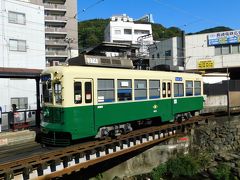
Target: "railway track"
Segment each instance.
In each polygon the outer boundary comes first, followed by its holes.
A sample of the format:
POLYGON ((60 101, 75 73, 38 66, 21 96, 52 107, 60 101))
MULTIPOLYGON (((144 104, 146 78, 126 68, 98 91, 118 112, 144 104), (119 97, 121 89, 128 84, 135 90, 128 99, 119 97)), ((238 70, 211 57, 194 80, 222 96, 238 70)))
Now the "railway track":
POLYGON ((109 138, 103 140, 99 140, 78 145, 74 145, 67 147, 48 152, 33 155, 9 162, 1 163, 0 166, 0 179, 11 179, 19 177, 19 176, 24 179, 32 179, 36 178, 41 179, 49 179, 63 176, 64 174, 68 174, 74 172, 103 161, 122 155, 126 153, 135 151, 144 147, 159 143, 171 138, 178 136, 180 136, 189 129, 200 122, 206 121, 215 117, 212 115, 207 115, 205 116, 197 116, 190 119, 181 123, 169 124, 161 126, 155 126, 137 130, 124 135, 119 136, 113 139, 109 138))

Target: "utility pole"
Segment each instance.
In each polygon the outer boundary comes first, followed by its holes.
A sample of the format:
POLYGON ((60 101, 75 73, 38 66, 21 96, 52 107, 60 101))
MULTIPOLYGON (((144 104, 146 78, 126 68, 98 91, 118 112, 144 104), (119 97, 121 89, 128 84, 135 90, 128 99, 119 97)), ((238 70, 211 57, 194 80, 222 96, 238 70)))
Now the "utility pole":
POLYGON ((229 70, 227 65, 227 105, 228 119, 230 122, 230 95, 229 88, 230 90, 229 85, 230 87, 229 82, 229 70))
POLYGON ((185 49, 186 51, 185 45, 186 47, 185 42, 185 31, 181 31, 181 36, 182 42, 181 40, 182 50, 182 61, 181 66, 183 62, 184 71, 186 71, 186 53, 185 49))

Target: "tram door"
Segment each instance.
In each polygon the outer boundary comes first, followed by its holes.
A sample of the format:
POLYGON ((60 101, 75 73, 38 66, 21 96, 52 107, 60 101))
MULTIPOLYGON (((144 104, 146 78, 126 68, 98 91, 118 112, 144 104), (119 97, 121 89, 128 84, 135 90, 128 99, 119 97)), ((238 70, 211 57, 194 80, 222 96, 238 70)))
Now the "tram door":
MULTIPOLYGON (((80 90, 82 93, 79 97, 79 98, 81 101, 81 103, 79 105, 81 104, 81 110, 77 112, 80 113, 76 116, 78 117, 82 128, 79 128, 81 132, 85 134, 86 135, 91 135, 94 131, 94 108, 93 103, 94 105, 93 86, 93 80, 91 79, 78 79, 74 81, 81 85, 80 90)), ((76 102, 76 99, 75 100, 76 102)))
POLYGON ((163 80, 162 83, 162 100, 163 98, 165 103, 164 105, 166 109, 165 109, 164 113, 164 117, 166 117, 163 119, 172 120, 172 84, 171 80, 163 80))

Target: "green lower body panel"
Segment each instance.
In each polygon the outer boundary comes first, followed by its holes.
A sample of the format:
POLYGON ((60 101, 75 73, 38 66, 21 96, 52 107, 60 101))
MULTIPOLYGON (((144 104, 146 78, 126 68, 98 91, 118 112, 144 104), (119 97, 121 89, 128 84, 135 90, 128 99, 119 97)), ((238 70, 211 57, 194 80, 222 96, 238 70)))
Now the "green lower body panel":
MULTIPOLYGON (((106 104, 101 104, 93 106, 81 106, 75 107, 61 108, 61 116, 59 122, 55 118, 54 122, 42 122, 43 131, 59 132, 69 133, 73 140, 92 136, 96 135, 100 127, 107 126, 115 124, 120 124, 137 120, 152 118, 157 121, 165 122, 172 121, 176 114, 185 112, 201 110, 203 107, 203 97, 192 97, 190 98, 181 98, 165 99, 159 100, 126 102, 106 104)), ((59 111, 59 108, 52 107, 51 111, 59 111)))

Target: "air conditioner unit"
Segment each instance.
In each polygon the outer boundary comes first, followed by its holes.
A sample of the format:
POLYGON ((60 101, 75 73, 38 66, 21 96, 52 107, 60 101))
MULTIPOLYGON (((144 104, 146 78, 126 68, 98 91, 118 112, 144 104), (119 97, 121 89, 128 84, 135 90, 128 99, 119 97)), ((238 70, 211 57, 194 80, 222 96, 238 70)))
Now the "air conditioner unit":
POLYGON ((60 64, 60 62, 58 61, 52 61, 52 66, 59 66, 60 64))

